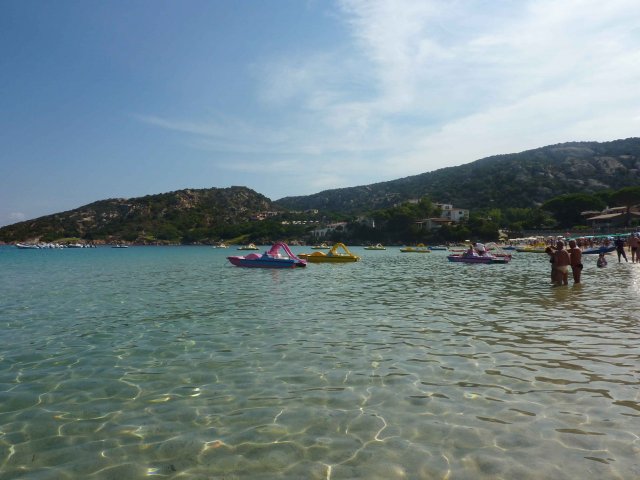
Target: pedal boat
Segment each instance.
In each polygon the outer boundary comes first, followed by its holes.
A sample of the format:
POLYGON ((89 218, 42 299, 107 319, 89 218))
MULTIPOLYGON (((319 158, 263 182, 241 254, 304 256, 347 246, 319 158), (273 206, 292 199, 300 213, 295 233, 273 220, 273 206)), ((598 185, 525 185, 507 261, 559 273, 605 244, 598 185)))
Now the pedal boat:
POLYGON ((521 246, 515 248, 516 251, 522 253, 546 253, 546 244, 539 244, 541 243, 533 245, 521 246))
POLYGON ((343 243, 335 243, 328 253, 318 251, 308 254, 301 254, 298 256, 310 263, 339 263, 356 262, 360 260, 360 256, 353 255, 343 243), (339 252, 338 249, 341 249, 344 253, 339 252))
POLYGON ((281 242, 277 242, 266 252, 262 254, 255 253, 251 253, 245 256, 231 256, 227 257, 230 263, 238 267, 255 268, 265 268, 280 269, 289 268, 306 267, 307 262, 294 254, 287 245, 281 242), (280 254, 280 250, 284 251, 285 255, 280 254))
POLYGON ((386 250, 386 246, 385 248, 382 244, 378 243, 378 244, 364 247, 365 250, 386 250))
POLYGON ((238 247, 237 250, 259 250, 259 249, 255 244, 251 243, 245 246, 238 247))
POLYGON ((407 253, 431 253, 431 249, 426 247, 425 246, 425 245, 421 243, 414 247, 410 246, 406 247, 400 249, 400 252, 407 253))
POLYGON ((455 254, 447 256, 447 257, 450 262, 454 262, 476 264, 505 264, 511 262, 512 256, 508 254, 492 255, 493 254, 477 255, 470 255, 466 253, 461 254, 455 254))
POLYGON ((611 245, 607 247, 603 245, 599 246, 601 247, 586 248, 582 250, 582 254, 585 255, 598 255, 602 253, 607 253, 612 252, 616 249, 615 245, 611 245))
POLYGON ((470 263, 489 264, 505 264, 510 262, 512 258, 512 255, 504 252, 498 245, 493 242, 486 244, 486 249, 492 251, 492 253, 484 252, 486 253, 470 253, 469 251, 459 254, 452 254, 447 257, 450 262, 470 263))
POLYGON ((328 250, 332 247, 329 247, 326 243, 322 243, 319 245, 315 245, 311 247, 312 249, 317 250, 328 250))

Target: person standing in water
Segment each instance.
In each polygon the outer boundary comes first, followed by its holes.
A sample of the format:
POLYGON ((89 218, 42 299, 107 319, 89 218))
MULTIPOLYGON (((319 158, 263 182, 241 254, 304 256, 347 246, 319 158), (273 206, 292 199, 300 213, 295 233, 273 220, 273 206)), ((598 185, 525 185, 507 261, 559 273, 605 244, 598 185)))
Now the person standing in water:
POLYGON ((577 245, 576 240, 570 240, 568 252, 570 256, 570 266, 571 266, 574 284, 579 284, 581 277, 581 273, 583 266, 581 259, 582 255, 581 249, 577 245))
POLYGON ((623 238, 618 236, 614 243, 614 246, 615 244, 619 264, 621 261, 621 257, 625 258, 625 262, 628 262, 625 251, 625 243, 623 238))
POLYGON ((632 233, 629 238, 629 246, 631 251, 632 263, 636 263, 636 262, 640 263, 640 257, 638 256, 640 244, 640 240, 637 233, 632 233))
POLYGON ((555 284, 557 275, 557 272, 555 266, 555 259, 554 261, 555 253, 554 248, 551 246, 547 246, 545 250, 545 253, 547 253, 549 257, 549 260, 551 264, 551 283, 555 284))
POLYGON ((556 278, 554 282, 556 286, 564 285, 568 285, 568 270, 571 262, 570 257, 568 251, 564 249, 564 242, 558 241, 556 245, 556 250, 554 253, 554 264, 556 271, 556 278))

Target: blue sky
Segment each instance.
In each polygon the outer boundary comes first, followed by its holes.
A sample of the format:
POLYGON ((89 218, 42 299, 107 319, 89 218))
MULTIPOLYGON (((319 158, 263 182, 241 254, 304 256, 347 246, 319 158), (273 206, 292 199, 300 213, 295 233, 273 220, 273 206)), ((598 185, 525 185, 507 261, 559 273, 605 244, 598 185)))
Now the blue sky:
POLYGON ((188 188, 247 186, 273 199, 315 193, 325 189, 374 183, 470 162, 492 154, 510 153, 566 141, 604 141, 640 135, 640 3, 636 0, 470 0, 434 1, 426 0, 94 1, 3 0, 0 4, 0 226, 70 209, 104 198, 133 197, 188 188))

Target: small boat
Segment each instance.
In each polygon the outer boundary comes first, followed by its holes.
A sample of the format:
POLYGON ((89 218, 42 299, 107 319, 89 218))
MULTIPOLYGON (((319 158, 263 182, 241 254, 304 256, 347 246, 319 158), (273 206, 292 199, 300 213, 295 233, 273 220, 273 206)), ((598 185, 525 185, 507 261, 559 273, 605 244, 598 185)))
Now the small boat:
POLYGON ((212 248, 220 248, 225 249, 229 247, 223 242, 220 243, 212 246, 214 247, 212 248))
POLYGON ((448 249, 448 247, 443 245, 439 245, 435 246, 428 246, 429 250, 436 251, 447 251, 448 249))
POLYGON ((317 250, 328 250, 332 247, 329 247, 326 243, 322 243, 319 245, 315 245, 311 247, 312 249, 317 250))
POLYGON ((127 248, 130 246, 123 244, 116 244, 112 245, 112 248, 127 248))
POLYGON ((364 247, 365 250, 386 250, 386 246, 385 248, 382 244, 378 243, 378 244, 364 247))
POLYGON ((546 253, 546 249, 547 245, 539 243, 534 245, 520 246, 515 248, 516 251, 522 253, 546 253))
POLYGON ((298 256, 310 263, 338 263, 355 262, 360 260, 360 256, 353 255, 343 243, 335 243, 328 253, 320 252, 314 252, 310 254, 301 254, 298 256), (339 248, 345 253, 338 252, 339 248))
POLYGON ((15 246, 19 249, 37 249, 41 248, 39 246, 34 244, 16 243, 15 246))
POLYGON ((252 253, 245 256, 231 256, 227 257, 231 264, 239 267, 256 268, 275 268, 280 269, 287 268, 306 267, 307 262, 293 254, 288 246, 281 242, 277 242, 272 246, 270 250, 262 254, 252 253), (279 253, 282 248, 286 255, 279 253))
POLYGON ((447 257, 450 262, 470 263, 489 264, 505 264, 510 262, 512 258, 512 255, 504 252, 498 245, 493 242, 491 242, 486 245, 486 249, 492 251, 493 253, 486 253, 479 254, 472 248, 460 254, 452 254, 447 257))
POLYGON ((616 246, 606 246, 602 245, 604 246, 595 247, 582 250, 582 254, 585 255, 593 254, 608 253, 616 250, 616 246))
POLYGON ((255 244, 251 243, 245 246, 238 247, 237 250, 259 250, 259 249, 255 244))
POLYGON ((431 253, 431 252, 430 248, 425 247, 425 245, 421 243, 414 247, 410 247, 412 246, 401 248, 400 251, 404 253, 431 253))
POLYGON ((484 255, 453 254, 447 257, 450 262, 470 263, 485 264, 505 264, 511 262, 511 255, 506 255, 496 256, 488 254, 484 255))

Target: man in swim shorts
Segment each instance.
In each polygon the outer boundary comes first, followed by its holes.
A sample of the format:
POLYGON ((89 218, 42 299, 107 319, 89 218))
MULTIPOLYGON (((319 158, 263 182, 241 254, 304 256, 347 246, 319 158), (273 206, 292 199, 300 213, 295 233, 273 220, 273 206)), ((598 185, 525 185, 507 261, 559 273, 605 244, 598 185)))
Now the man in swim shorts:
POLYGON ((581 260, 582 254, 581 249, 577 245, 575 240, 569 240, 569 247, 568 252, 570 255, 570 264, 573 276, 574 285, 580 283, 581 276, 581 272, 583 267, 581 260))
POLYGON ((564 285, 568 285, 568 273, 569 267, 571 263, 570 255, 567 250, 564 249, 564 242, 558 241, 556 245, 556 250, 554 253, 554 263, 556 270, 556 278, 554 282, 556 286, 564 285))

